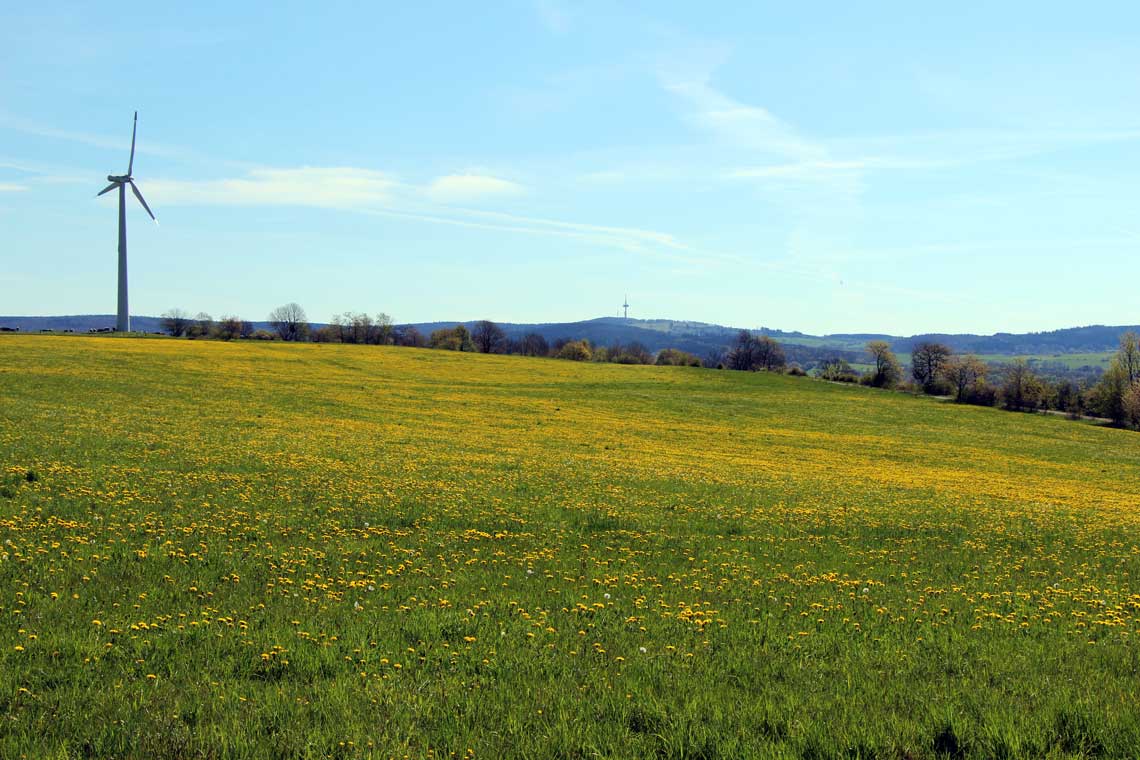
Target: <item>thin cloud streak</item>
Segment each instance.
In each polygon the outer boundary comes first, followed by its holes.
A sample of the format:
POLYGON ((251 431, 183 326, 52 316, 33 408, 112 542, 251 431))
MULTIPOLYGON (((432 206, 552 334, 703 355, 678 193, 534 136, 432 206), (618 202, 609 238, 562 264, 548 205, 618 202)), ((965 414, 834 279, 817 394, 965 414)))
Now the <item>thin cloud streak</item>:
MULTIPOLYGON (((116 138, 85 132, 60 129, 41 125, 35 123, 5 115, 0 115, 0 128, 14 131, 38 137, 79 143, 102 149, 123 151, 124 157, 129 155, 130 145, 129 137, 116 138)), ((136 153, 168 158, 185 158, 189 151, 141 140, 137 144, 136 153)), ((124 121, 124 132, 129 134, 130 122, 124 121)))
MULTIPOLYGON (((879 171, 932 171, 969 165, 1029 158, 1076 147, 1140 140, 1140 127, 1132 125, 1100 129, 1070 129, 1038 126, 1021 129, 964 129, 861 138, 814 139, 802 134, 794 125, 784 121, 763 106, 745 104, 711 86, 711 76, 722 60, 680 74, 657 71, 662 89, 676 98, 684 108, 683 118, 709 135, 717 144, 740 152, 745 160, 710 178, 725 180, 790 181, 818 184, 841 190, 861 190, 863 174, 879 171), (756 156, 769 158, 758 162, 756 156)), ((588 179, 610 182, 639 179, 639 175, 610 167, 582 175, 588 179)))
MULTIPOLYGON (((711 250, 686 243, 668 232, 547 219, 453 205, 458 202, 518 196, 527 189, 509 180, 473 172, 444 175, 424 185, 407 184, 388 173, 355 167, 252 168, 240 177, 194 181, 159 179, 145 181, 145 191, 156 205, 256 205, 325 208, 503 233, 560 237, 707 269, 712 264, 745 265, 810 281, 835 283, 835 274, 762 258, 711 250)), ((782 161, 775 164, 728 169, 720 173, 721 179, 809 178, 849 177, 873 169, 917 168, 921 162, 873 157, 845 161, 833 160, 823 144, 806 139, 765 109, 738 103, 702 82, 680 82, 665 87, 695 107, 689 120, 729 142, 782 161)), ((44 137, 74 141, 106 149, 127 149, 129 142, 102 136, 42 127, 0 116, 0 126, 44 137)), ((184 157, 186 153, 159 146, 140 146, 140 153, 184 157)), ((12 168, 31 172, 39 169, 12 164, 12 168)), ((72 177, 56 177, 54 181, 75 181, 72 177)), ((862 286, 882 292, 882 287, 862 286)))
POLYGON ((299 168, 265 168, 248 172, 245 177, 200 181, 154 179, 146 182, 146 192, 157 205, 234 205, 303 206, 391 216, 426 222, 514 233, 572 238, 636 253, 649 253, 692 263, 694 258, 678 254, 698 254, 706 259, 725 257, 692 248, 669 234, 650 230, 588 224, 523 216, 433 202, 425 207, 422 200, 462 196, 467 200, 479 200, 478 196, 498 197, 522 192, 521 185, 485 175, 446 175, 422 187, 404 183, 383 172, 352 167, 303 167, 299 168))
MULTIPOLYGON (((834 273, 753 256, 722 252, 690 244, 669 233, 647 229, 575 222, 443 204, 422 205, 423 187, 402 183, 384 172, 352 167, 303 167, 292 169, 258 169, 241 178, 204 181, 175 181, 159 179, 146 183, 146 192, 157 205, 234 205, 301 206, 342 210, 354 213, 504 233, 572 239, 636 254, 708 269, 714 265, 749 266, 810 281, 835 284, 837 277, 834 273)), ((887 292, 881 287, 859 284, 869 290, 887 292)), ((493 182, 477 184, 495 187, 493 182)))
MULTIPOLYGON (((550 220, 528 219, 531 224, 481 221, 392 208, 353 209, 353 210, 368 215, 392 217, 427 223, 517 234, 564 238, 583 241, 636 254, 642 254, 690 264, 708 264, 704 259, 694 259, 658 250, 634 236, 619 234, 604 235, 587 230, 591 225, 572 225, 568 223, 555 223, 550 220), (545 226, 555 224, 559 226, 545 226)), ((463 214, 465 210, 456 210, 463 214)))
POLYGON ((154 179, 146 182, 147 191, 159 203, 170 205, 275 205, 349 209, 357 207, 390 202, 400 184, 384 172, 350 167, 301 167, 292 169, 266 168, 251 170, 245 177, 198 181, 154 179))
POLYGON ((826 150, 819 143, 803 137, 790 125, 780 120, 765 108, 743 104, 719 92, 704 81, 665 82, 664 89, 680 98, 690 107, 686 117, 690 122, 710 132, 719 139, 741 148, 784 156, 800 161, 821 161, 827 159, 826 150))
POLYGON ((515 196, 523 194, 526 190, 522 185, 492 176, 472 173, 446 175, 435 179, 424 191, 427 196, 434 200, 445 202, 464 201, 488 197, 515 196))
POLYGON ((81 183, 92 181, 97 184, 105 175, 80 174, 76 169, 69 167, 50 166, 45 164, 29 163, 19 160, 12 160, 5 157, 0 157, 0 168, 29 176, 20 178, 25 181, 38 184, 73 183, 81 183))

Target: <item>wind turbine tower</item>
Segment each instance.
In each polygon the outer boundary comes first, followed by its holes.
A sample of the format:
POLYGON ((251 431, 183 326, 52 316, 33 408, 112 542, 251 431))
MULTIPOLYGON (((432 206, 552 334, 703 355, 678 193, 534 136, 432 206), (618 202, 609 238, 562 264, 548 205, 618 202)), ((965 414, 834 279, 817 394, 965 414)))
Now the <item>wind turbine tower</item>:
POLYGON ((628 310, 629 306, 628 301, 628 294, 626 294, 623 303, 624 319, 628 320, 628 310))
POLYGON ((118 212, 118 302, 116 332, 130 332, 130 324, 128 293, 126 217, 126 205, 125 188, 129 184, 133 193, 151 218, 157 223, 156 219, 133 180, 133 161, 137 128, 137 110, 134 115, 134 125, 132 131, 132 139, 128 170, 125 175, 108 175, 107 179, 111 183, 97 195, 103 195, 117 188, 119 197, 118 212))

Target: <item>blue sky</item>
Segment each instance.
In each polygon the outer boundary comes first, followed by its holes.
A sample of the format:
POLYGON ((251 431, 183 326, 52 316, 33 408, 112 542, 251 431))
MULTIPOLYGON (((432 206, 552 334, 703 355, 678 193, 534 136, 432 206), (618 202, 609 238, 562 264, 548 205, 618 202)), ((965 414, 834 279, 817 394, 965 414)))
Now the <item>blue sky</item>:
POLYGON ((144 5, 5 4, 0 13, 0 314, 112 313, 116 303, 115 193, 95 200, 107 174, 125 171, 132 110, 140 111, 135 177, 162 224, 155 226, 135 204, 128 212, 132 314, 157 314, 172 307, 259 319, 281 302, 298 301, 316 321, 346 310, 390 313, 396 321, 490 318, 501 321, 563 321, 615 314, 628 291, 633 315, 821 332, 1026 331, 1096 323, 1140 323, 1140 5, 1120 4, 825 4, 580 3, 523 0, 497 3, 199 3, 144 5))

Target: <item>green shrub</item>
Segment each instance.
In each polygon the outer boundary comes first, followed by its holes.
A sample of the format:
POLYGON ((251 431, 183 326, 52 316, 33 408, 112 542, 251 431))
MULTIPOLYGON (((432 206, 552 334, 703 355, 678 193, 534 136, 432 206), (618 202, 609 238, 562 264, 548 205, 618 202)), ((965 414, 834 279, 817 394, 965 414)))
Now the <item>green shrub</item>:
POLYGON ((556 358, 565 359, 576 361, 587 361, 591 360, 592 352, 588 341, 584 340, 566 342, 556 354, 556 358))

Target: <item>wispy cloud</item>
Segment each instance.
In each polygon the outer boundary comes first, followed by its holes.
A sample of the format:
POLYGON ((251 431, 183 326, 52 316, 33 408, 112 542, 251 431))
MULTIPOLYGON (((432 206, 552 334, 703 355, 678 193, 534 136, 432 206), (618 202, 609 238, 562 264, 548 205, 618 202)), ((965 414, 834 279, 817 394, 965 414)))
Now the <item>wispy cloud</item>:
POLYGON ((745 103, 717 89, 711 82, 713 73, 726 59, 727 53, 720 48, 699 49, 696 61, 688 66, 669 65, 657 71, 661 87, 675 97, 681 108, 681 117, 709 137, 707 150, 714 159, 703 162, 699 175, 702 179, 716 181, 749 181, 785 192, 791 183, 808 189, 813 197, 805 198, 800 194, 782 194, 777 201, 806 209, 836 208, 839 201, 848 202, 858 198, 864 188, 863 177, 867 171, 903 167, 904 162, 883 158, 837 153, 823 140, 810 137, 763 106, 745 103), (819 193, 826 193, 826 199, 815 196, 819 193))
POLYGON ((20 174, 21 186, 27 189, 30 184, 53 184, 64 183, 73 184, 90 182, 97 185, 102 176, 98 174, 83 173, 72 167, 66 167, 15 160, 0 156, 0 170, 6 170, 20 174))
POLYGON ((144 190, 155 205, 209 205, 306 206, 396 217, 415 221, 512 233, 578 239, 602 246, 689 262, 725 259, 726 255, 695 249, 667 233, 644 229, 583 223, 534 217, 454 205, 450 203, 518 195, 525 190, 520 184, 485 174, 453 174, 439 177, 423 185, 407 184, 384 172, 354 167, 302 167, 298 168, 265 168, 252 171, 241 177, 199 181, 159 179, 145 182, 144 190))
POLYGON ((524 235, 572 239, 603 247, 689 264, 710 265, 717 255, 707 256, 686 255, 682 252, 697 252, 667 234, 633 228, 610 227, 459 208, 440 207, 432 211, 420 211, 397 208, 356 209, 362 213, 399 218, 426 223, 524 235))
POLYGON ((146 191, 158 203, 169 205, 268 205, 350 209, 391 202, 400 184, 384 172, 352 167, 302 167, 298 168, 268 168, 253 170, 241 177, 199 181, 159 179, 145 181, 146 191))
MULTIPOLYGON (((662 64, 657 71, 661 87, 676 98, 681 107, 681 117, 708 136, 720 155, 731 154, 736 165, 712 171, 721 179, 779 183, 796 182, 858 194, 865 174, 888 171, 937 171, 970 165, 1032 158, 1074 148, 1140 140, 1140 125, 1122 124, 1099 129, 1084 127, 1067 128, 1041 124, 1016 127, 933 131, 850 138, 818 138, 807 135, 762 105, 747 104, 717 89, 711 82, 715 71, 728 57, 724 50, 696 48, 701 54, 686 64, 662 64)), ((592 172, 590 176, 611 181, 621 178, 623 173, 611 169, 592 172)))
POLYGON ((149 180, 145 183, 155 197, 170 205, 219 205, 223 204, 308 206, 352 210, 363 207, 390 206, 398 202, 411 203, 424 200, 439 204, 468 202, 522 195, 526 189, 520 184, 488 174, 458 173, 441 176, 422 185, 404 183, 386 172, 356 167, 256 168, 239 177, 197 181, 161 179, 149 180))
MULTIPOLYGON (((113 136, 74 129, 58 128, 8 114, 0 113, 0 131, 8 130, 40 138, 74 143, 119 153, 121 162, 120 169, 125 169, 129 155, 131 142, 131 120, 123 119, 121 136, 113 136)), ((141 116, 136 154, 179 161, 205 163, 233 168, 249 169, 252 162, 219 159, 188 147, 157 142, 149 137, 141 116)), ((55 175, 61 181, 69 181, 64 177, 70 177, 72 172, 64 170, 45 171, 42 166, 34 167, 13 167, 36 173, 55 175)), ((113 156, 112 163, 101 171, 104 176, 108 170, 116 170, 113 156)), ((12 163, 24 164, 23 160, 12 163)))
POLYGON ((469 173, 442 176, 431 182, 425 189, 425 194, 432 199, 442 202, 465 202, 487 198, 520 195, 526 190, 522 185, 490 175, 469 173))
MULTIPOLYGON (((37 137, 74 142, 108 150, 119 150, 123 152, 124 164, 130 149, 130 121, 124 121, 123 137, 112 137, 80 130, 61 129, 44 125, 0 113, 0 129, 6 129, 37 137)), ((162 157, 183 158, 192 152, 183 149, 156 143, 150 140, 140 140, 136 149, 137 153, 162 157)))
POLYGON ((23 192, 27 190, 27 186, 13 183, 0 183, 0 192, 23 192))
POLYGON ((707 81, 673 81, 664 83, 665 89, 681 98, 689 107, 686 117, 690 122, 712 133, 716 138, 740 148, 791 158, 801 161, 821 161, 827 159, 827 151, 820 143, 803 137, 790 125, 779 119, 763 107, 744 104, 714 89, 707 81))
POLYGON ((449 174, 420 185, 403 182, 386 172, 356 167, 301 167, 297 168, 262 168, 238 177, 199 181, 156 179, 145 183, 144 190, 155 205, 233 205, 298 206, 338 209, 354 213, 509 234, 563 238, 692 267, 694 271, 705 271, 718 266, 749 266, 805 280, 833 282, 837 275, 818 267, 818 262, 775 261, 751 251, 745 254, 715 250, 690 243, 670 233, 657 230, 545 218, 451 204, 444 201, 478 198, 483 194, 499 198, 523 191, 521 185, 484 174, 449 174))

